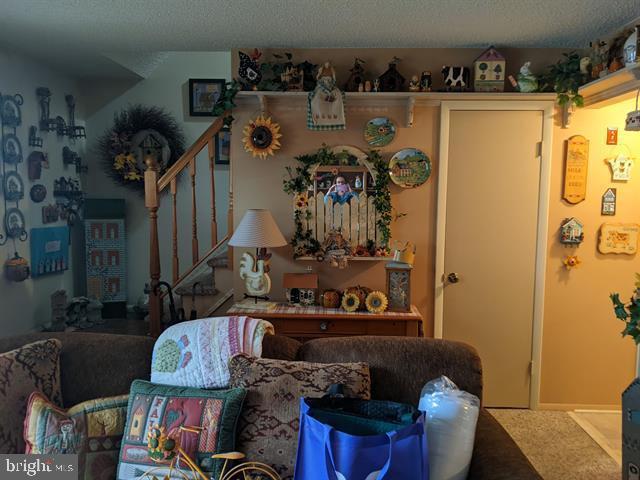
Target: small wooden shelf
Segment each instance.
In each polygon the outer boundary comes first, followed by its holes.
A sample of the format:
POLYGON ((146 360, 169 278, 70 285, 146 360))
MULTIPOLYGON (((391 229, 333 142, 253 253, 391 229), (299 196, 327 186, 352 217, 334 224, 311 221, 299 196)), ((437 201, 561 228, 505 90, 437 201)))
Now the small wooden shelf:
MULTIPOLYGON (((362 111, 368 109, 382 108, 398 106, 406 108, 406 126, 411 127, 413 123, 413 112, 415 106, 439 106, 444 101, 462 101, 477 100, 500 101, 528 101, 555 100, 556 96, 554 93, 520 93, 516 92, 496 93, 466 92, 346 92, 346 101, 345 110, 350 111, 362 111)), ((269 105, 276 105, 305 108, 308 92, 239 91, 235 100, 238 106, 257 104, 263 114, 268 114, 269 105)))
POLYGON ((611 104, 620 100, 633 97, 640 86, 640 62, 631 66, 627 66, 602 78, 593 81, 586 84, 579 88, 579 92, 584 98, 585 107, 598 108, 611 104))
MULTIPOLYGON (((376 261, 393 261, 393 257, 377 257, 355 256, 347 256, 347 261, 367 261, 371 262, 376 261)), ((295 258, 296 261, 317 261, 315 257, 309 256, 303 256, 295 258)))

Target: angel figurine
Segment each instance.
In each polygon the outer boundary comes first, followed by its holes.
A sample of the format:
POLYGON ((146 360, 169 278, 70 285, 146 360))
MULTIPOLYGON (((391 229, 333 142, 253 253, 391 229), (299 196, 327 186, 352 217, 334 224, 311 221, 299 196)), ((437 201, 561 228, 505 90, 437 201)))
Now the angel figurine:
POLYGON ((341 130, 346 128, 345 121, 343 94, 336 85, 336 78, 335 71, 330 62, 326 61, 319 69, 316 77, 317 83, 314 91, 309 93, 308 102, 308 128, 312 130, 341 130))

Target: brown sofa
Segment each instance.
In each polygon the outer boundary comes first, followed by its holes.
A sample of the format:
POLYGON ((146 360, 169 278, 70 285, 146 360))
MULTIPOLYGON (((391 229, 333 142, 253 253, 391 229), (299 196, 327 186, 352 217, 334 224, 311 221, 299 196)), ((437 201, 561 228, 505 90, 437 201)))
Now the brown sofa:
MULTIPOLYGON (((318 362, 367 362, 371 368, 373 398, 391 400, 416 404, 422 387, 426 382, 443 374, 447 375, 461 388, 482 398, 482 371, 480 359, 474 349, 464 344, 449 341, 418 338, 365 336, 319 339, 302 344, 288 337, 268 336, 263 343, 263 357, 318 362)), ((62 342, 61 372, 63 398, 66 407, 93 398, 116 395, 128 392, 130 384, 136 378, 148 379, 154 339, 148 337, 83 333, 35 333, 0 339, 0 352, 5 352, 31 342, 47 338, 59 338, 62 342)), ((541 478, 508 434, 486 410, 482 409, 479 418, 469 479, 524 480, 541 478)))

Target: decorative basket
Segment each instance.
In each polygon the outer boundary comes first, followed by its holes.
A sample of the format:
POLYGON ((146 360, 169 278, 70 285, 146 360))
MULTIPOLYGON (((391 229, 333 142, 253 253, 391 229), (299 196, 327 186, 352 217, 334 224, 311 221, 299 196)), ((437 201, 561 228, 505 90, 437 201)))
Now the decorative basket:
POLYGON ((15 251, 14 257, 7 260, 4 264, 4 269, 6 278, 11 281, 16 282, 21 282, 25 280, 29 277, 30 273, 30 268, 27 260, 19 255, 15 251))

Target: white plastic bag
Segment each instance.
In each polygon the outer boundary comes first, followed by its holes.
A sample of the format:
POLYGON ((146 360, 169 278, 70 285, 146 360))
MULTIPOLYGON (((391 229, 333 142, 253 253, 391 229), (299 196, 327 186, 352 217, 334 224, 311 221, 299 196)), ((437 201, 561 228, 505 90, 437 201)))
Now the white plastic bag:
POLYGON ((419 410, 425 413, 427 437, 429 448, 429 460, 430 480, 465 480, 467 476, 472 455, 475 436, 475 430, 479 412, 480 402, 477 396, 461 390, 447 376, 443 376, 429 382, 423 387, 419 403, 419 410))

